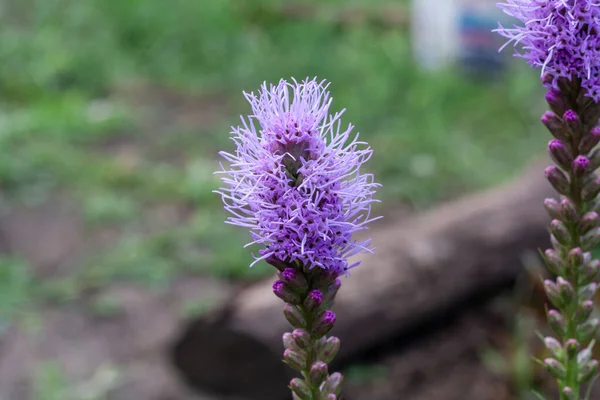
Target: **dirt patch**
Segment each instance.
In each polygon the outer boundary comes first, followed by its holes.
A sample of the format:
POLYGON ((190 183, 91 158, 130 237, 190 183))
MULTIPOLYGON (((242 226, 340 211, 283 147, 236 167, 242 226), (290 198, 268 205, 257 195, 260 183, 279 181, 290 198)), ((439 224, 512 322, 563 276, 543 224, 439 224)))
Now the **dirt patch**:
MULTIPOLYGON (((116 283, 79 293, 77 300, 62 304, 41 304, 34 300, 26 314, 16 318, 13 325, 0 332, 0 399, 25 400, 36 398, 35 391, 40 389, 40 374, 47 370, 64 378, 64 398, 89 398, 169 400, 210 399, 187 389, 171 366, 171 346, 191 317, 209 311, 231 295, 232 285, 206 277, 182 277, 159 290, 122 283, 116 283), (97 393, 98 397, 89 397, 89 393, 97 393)), ((79 273, 89 258, 110 250, 121 238, 123 232, 132 230, 126 223, 113 223, 93 226, 85 222, 78 197, 68 193, 54 192, 42 203, 34 205, 4 204, 0 220, 0 251, 24 259, 31 265, 38 282, 79 273)), ((224 97, 201 98, 157 88, 146 87, 114 95, 132 103, 142 114, 144 135, 162 136, 175 126, 190 129, 202 129, 218 122, 227 108, 224 97)), ((193 214, 188 204, 171 203, 143 205, 141 220, 134 227, 139 234, 150 234, 182 224, 193 214)), ((139 140, 137 135, 127 133, 95 145, 94 149, 112 158, 125 170, 137 169, 147 156, 151 141, 139 140)))
POLYGON ((31 206, 16 204, 8 205, 0 219, 0 231, 7 253, 21 257, 28 261, 34 268, 37 275, 43 277, 61 275, 68 271, 68 264, 76 262, 89 250, 90 242, 104 242, 109 235, 100 235, 92 238, 85 227, 79 208, 73 200, 55 195, 42 204, 31 206))
POLYGON ((65 306, 39 310, 40 330, 32 331, 23 324, 14 325, 0 339, 0 398, 19 400, 32 399, 37 374, 43 365, 58 365, 67 383, 65 389, 70 396, 77 398, 78 389, 94 386, 94 381, 102 370, 112 371, 114 378, 111 382, 105 382, 105 388, 98 387, 108 398, 117 400, 144 399, 166 400, 191 399, 193 394, 179 380, 178 375, 171 366, 171 344, 189 317, 186 312, 186 303, 193 299, 201 299, 205 305, 203 312, 207 312, 230 295, 231 287, 208 278, 183 278, 161 292, 152 291, 132 285, 115 285, 108 287, 94 296, 65 306), (99 296, 110 300, 112 307, 110 313, 100 310, 95 302, 99 296))

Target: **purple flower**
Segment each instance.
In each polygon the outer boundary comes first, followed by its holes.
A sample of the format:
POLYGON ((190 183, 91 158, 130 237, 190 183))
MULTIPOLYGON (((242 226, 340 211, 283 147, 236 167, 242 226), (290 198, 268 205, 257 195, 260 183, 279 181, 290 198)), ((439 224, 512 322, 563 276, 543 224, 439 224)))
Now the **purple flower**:
POLYGON ((516 55, 526 59, 530 65, 542 69, 542 74, 549 73, 552 77, 549 86, 556 88, 559 78, 565 78, 570 80, 574 77, 581 79, 582 86, 586 89, 586 94, 596 102, 600 101, 600 1, 596 0, 507 0, 507 2, 497 4, 505 13, 522 21, 522 26, 516 25, 512 28, 504 28, 501 24, 497 31, 503 36, 509 39, 507 45, 512 42, 521 46, 524 53, 516 52, 516 55))
POLYGON ((358 134, 351 136, 353 126, 341 130, 340 118, 343 112, 329 114, 331 99, 327 91, 328 83, 308 79, 300 83, 295 80, 291 83, 281 80, 277 86, 263 84, 258 94, 244 93, 254 112, 246 119, 242 118, 242 126, 233 128, 232 138, 238 149, 233 153, 220 153, 230 164, 228 168, 222 167, 224 187, 219 191, 225 204, 225 209, 231 213, 227 223, 249 228, 253 239, 251 243, 264 246, 253 264, 260 260, 273 257, 289 263, 298 262, 310 268, 317 267, 342 274, 355 265, 348 266, 347 258, 362 251, 369 251, 370 240, 359 242, 352 239, 352 233, 365 229, 372 219, 370 214, 374 191, 379 185, 374 183, 372 174, 361 174, 361 166, 371 157, 372 151, 365 143, 358 141, 358 134))

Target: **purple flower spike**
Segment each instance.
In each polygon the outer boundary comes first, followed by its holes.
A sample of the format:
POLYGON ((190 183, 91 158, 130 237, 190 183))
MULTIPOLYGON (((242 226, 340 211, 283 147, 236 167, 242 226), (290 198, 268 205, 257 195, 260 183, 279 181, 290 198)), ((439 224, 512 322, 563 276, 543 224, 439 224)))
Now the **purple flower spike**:
MULTIPOLYGON (((372 156, 372 150, 353 133, 351 124, 343 130, 340 119, 343 112, 329 114, 331 99, 325 81, 307 80, 301 82, 281 80, 277 86, 263 84, 258 94, 244 93, 252 108, 252 113, 242 120, 242 126, 232 128, 232 139, 237 147, 233 153, 220 152, 229 165, 221 167, 223 187, 218 191, 229 214, 228 223, 248 228, 253 240, 248 244, 261 246, 252 265, 262 259, 277 268, 279 280, 274 283, 273 292, 285 302, 284 316, 296 330, 283 336, 285 363, 301 373, 305 380, 296 377, 289 385, 297 398, 313 398, 317 394, 322 397, 335 399, 340 390, 341 374, 328 375, 327 363, 331 362, 340 347, 339 339, 325 336, 333 327, 337 316, 328 310, 341 284, 338 277, 359 263, 349 264, 349 258, 360 252, 371 252, 370 240, 360 241, 353 239, 353 233, 366 229, 369 222, 375 220, 370 216, 375 189, 381 185, 374 182, 373 175, 362 173, 362 166, 372 156)), ((556 116, 549 124, 565 131, 562 120, 556 116)))
POLYGON ((368 223, 374 219, 370 217, 371 204, 375 201, 372 197, 378 184, 374 183, 372 174, 362 174, 361 167, 371 156, 372 150, 352 134, 352 125, 342 130, 340 119, 342 113, 328 114, 331 101, 325 82, 311 80, 287 82, 283 80, 276 86, 264 84, 258 94, 244 94, 252 107, 252 114, 246 119, 242 119, 242 126, 233 128, 232 138, 238 149, 233 153, 220 153, 231 164, 222 170, 224 187, 219 191, 225 204, 225 209, 231 213, 228 223, 249 228, 253 240, 251 244, 263 245, 256 260, 276 258, 291 263, 298 262, 310 269, 316 267, 338 273, 346 273, 349 268, 347 259, 357 253, 369 250, 370 241, 358 242, 352 239, 352 233, 366 229, 368 223))
POLYGON ((597 0, 507 0, 507 3, 499 3, 499 7, 507 14, 520 20, 524 25, 515 25, 511 28, 506 28, 500 25, 496 32, 509 39, 505 46, 511 43, 518 45, 523 49, 522 53, 516 52, 516 56, 524 58, 531 66, 542 69, 542 74, 548 73, 552 78, 548 86, 557 88, 558 79, 563 78, 570 80, 574 76, 581 78, 586 94, 596 102, 600 100, 600 38, 600 8, 597 0))

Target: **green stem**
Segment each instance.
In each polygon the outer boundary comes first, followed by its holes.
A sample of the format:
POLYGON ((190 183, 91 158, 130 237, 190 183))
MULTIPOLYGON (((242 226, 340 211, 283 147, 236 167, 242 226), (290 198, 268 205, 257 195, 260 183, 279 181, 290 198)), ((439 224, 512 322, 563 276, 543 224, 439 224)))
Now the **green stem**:
MULTIPOLYGON (((310 349, 307 353, 307 361, 305 370, 301 371, 304 376, 306 382, 310 388, 313 400, 317 400, 319 397, 319 387, 315 385, 311 382, 310 375, 310 370, 312 365, 316 360, 316 353, 315 349, 316 345, 316 339, 311 335, 311 344, 310 349)), ((309 333, 312 332, 315 321, 315 313, 308 311, 302 306, 299 307, 303 314, 307 323, 307 330, 309 333)))
MULTIPOLYGON (((574 291, 574 297, 565 310, 567 325, 566 333, 563 339, 563 344, 570 339, 577 339, 577 325, 575 319, 575 315, 579 301, 579 268, 569 268, 567 275, 567 280, 572 284, 574 291)), ((572 389, 576 399, 579 399, 580 389, 578 379, 579 368, 576 355, 567 359, 566 368, 566 372, 565 385, 572 389)), ((570 197, 574 204, 578 215, 581 216, 584 212, 584 205, 581 198, 580 179, 572 172, 570 172, 571 192, 570 197)), ((571 239, 571 249, 581 247, 580 236, 577 227, 578 223, 574 223, 569 228, 571 239)), ((579 155, 578 146, 578 140, 573 140, 571 144, 573 160, 579 155)), ((561 392, 561 400, 567 400, 566 396, 561 392)), ((568 265, 568 259, 564 261, 568 265)))

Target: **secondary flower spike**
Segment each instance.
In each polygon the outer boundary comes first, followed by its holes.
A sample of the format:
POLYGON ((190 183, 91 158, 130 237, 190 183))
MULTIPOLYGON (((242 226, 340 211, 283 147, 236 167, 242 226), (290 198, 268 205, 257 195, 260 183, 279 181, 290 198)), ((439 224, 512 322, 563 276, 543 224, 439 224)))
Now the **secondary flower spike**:
POLYGON ((338 373, 329 374, 327 364, 333 360, 339 348, 339 338, 326 336, 336 323, 336 314, 330 310, 341 283, 339 277, 358 263, 349 264, 349 257, 364 251, 371 252, 369 240, 359 241, 352 238, 354 233, 366 229, 369 222, 375 189, 379 186, 370 174, 362 173, 361 167, 372 156, 372 150, 353 133, 351 124, 342 129, 340 118, 343 112, 329 114, 331 99, 325 81, 307 80, 301 82, 281 80, 277 86, 263 84, 258 94, 244 94, 252 107, 252 114, 242 120, 242 126, 233 128, 232 138, 237 147, 234 153, 220 153, 230 163, 220 171, 224 185, 219 192, 229 213, 228 223, 249 228, 253 241, 248 243, 262 246, 253 264, 263 259, 278 269, 278 279, 273 286, 273 293, 285 302, 284 315, 294 330, 283 335, 283 362, 301 373, 304 379, 295 378, 288 384, 296 399, 338 399, 341 391, 342 375, 338 373))
POLYGON ((242 126, 233 128, 232 138, 237 147, 235 153, 220 152, 230 165, 221 172, 225 174, 222 180, 226 187, 220 189, 226 210, 230 212, 229 223, 249 228, 254 242, 263 246, 255 260, 274 258, 290 263, 299 262, 310 268, 317 267, 339 274, 348 271, 348 257, 362 251, 369 251, 369 241, 358 242, 352 239, 352 233, 365 229, 367 223, 371 221, 370 212, 374 192, 378 184, 374 183, 372 174, 361 174, 361 166, 371 157, 372 151, 365 143, 357 141, 359 135, 352 135, 352 125, 342 130, 340 118, 343 113, 329 114, 331 99, 327 90, 328 84, 311 79, 301 82, 281 80, 277 86, 263 84, 259 93, 244 93, 252 108, 252 114, 242 121, 242 126))
POLYGON ((525 58, 529 64, 542 69, 542 74, 548 73, 552 78, 546 85, 556 88, 560 77, 570 80, 574 77, 580 78, 582 87, 586 90, 586 95, 596 102, 600 101, 600 68, 598 64, 600 57, 600 1, 596 0, 510 0, 497 4, 505 13, 518 19, 524 25, 515 25, 511 28, 499 27, 498 32, 509 40, 507 44, 521 45, 522 52, 517 51, 516 55, 525 58))
POLYGON ((520 20, 524 25, 508 29, 501 26, 497 31, 523 49, 523 53, 516 53, 532 65, 542 69, 542 82, 548 89, 545 97, 551 111, 545 112, 541 119, 554 138, 548 143, 548 151, 555 164, 546 168, 545 175, 560 197, 545 200, 544 205, 551 219, 549 230, 552 247, 544 252, 545 262, 552 276, 543 282, 549 304, 547 308, 548 324, 560 340, 546 336, 544 343, 552 356, 542 363, 557 381, 561 400, 581 400, 582 385, 588 383, 598 371, 598 361, 591 358, 600 321, 592 316, 594 309, 593 299, 598 290, 600 262, 593 257, 600 242, 600 221, 598 217, 600 178, 596 171, 600 166, 600 150, 593 148, 599 143, 600 93, 600 0, 509 0, 498 4, 506 13, 520 20))

